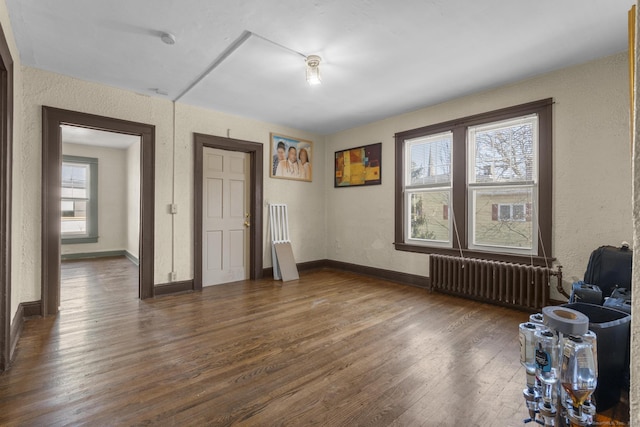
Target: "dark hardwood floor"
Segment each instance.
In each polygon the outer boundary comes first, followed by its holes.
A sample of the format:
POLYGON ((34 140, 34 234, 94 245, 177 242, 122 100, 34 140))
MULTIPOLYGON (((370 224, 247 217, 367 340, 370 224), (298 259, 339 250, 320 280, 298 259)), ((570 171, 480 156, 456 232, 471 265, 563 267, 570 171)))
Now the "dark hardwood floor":
POLYGON ((519 363, 517 324, 529 318, 525 313, 427 292, 423 290, 344 272, 322 270, 304 273, 299 281, 284 283, 270 280, 249 281, 206 288, 201 292, 141 301, 137 299, 137 268, 123 258, 63 263, 62 307, 58 317, 27 320, 12 369, 0 376, 0 425, 201 425, 444 426, 521 426, 526 413, 522 396, 524 372, 519 363))

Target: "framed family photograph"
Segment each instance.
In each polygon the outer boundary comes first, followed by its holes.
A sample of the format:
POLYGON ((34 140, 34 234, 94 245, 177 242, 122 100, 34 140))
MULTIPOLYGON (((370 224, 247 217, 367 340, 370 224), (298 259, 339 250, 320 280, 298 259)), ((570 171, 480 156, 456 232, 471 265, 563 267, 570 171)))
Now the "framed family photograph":
POLYGON ((273 133, 270 133, 271 158, 270 177, 296 180, 312 182, 312 163, 313 155, 312 150, 313 142, 309 141, 273 133))
POLYGON ((377 185, 381 184, 381 151, 382 143, 378 143, 335 152, 335 164, 334 187, 345 187, 371 185, 377 185))

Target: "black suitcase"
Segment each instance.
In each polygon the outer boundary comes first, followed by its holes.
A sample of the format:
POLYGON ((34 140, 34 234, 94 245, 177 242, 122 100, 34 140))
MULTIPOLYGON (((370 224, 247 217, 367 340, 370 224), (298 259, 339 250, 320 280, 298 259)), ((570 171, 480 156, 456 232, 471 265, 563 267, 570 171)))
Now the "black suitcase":
POLYGON ((609 297, 616 287, 631 289, 632 259, 632 252, 627 245, 623 245, 620 249, 612 246, 603 246, 593 251, 590 257, 584 279, 584 283, 596 285, 602 290, 602 297, 609 297))

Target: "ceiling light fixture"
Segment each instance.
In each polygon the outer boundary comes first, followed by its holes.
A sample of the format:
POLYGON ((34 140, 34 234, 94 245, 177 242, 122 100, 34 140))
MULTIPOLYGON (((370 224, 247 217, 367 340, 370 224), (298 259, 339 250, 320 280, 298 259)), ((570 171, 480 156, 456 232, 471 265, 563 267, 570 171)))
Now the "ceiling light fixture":
POLYGON ((176 40, 176 38, 174 34, 166 32, 163 32, 160 36, 161 40, 166 44, 171 45, 175 44, 176 40))
POLYGON ((321 61, 320 57, 316 55, 310 55, 305 58, 306 66, 306 79, 309 85, 316 85, 321 84, 321 78, 319 66, 321 61))

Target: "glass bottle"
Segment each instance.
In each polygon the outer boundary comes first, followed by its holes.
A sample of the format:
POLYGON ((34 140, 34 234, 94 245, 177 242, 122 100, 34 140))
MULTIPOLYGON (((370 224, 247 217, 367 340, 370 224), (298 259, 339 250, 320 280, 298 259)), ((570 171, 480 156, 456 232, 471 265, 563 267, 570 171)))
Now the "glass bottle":
POLYGON ((550 330, 544 330, 535 332, 536 342, 535 358, 536 368, 536 378, 544 385, 543 389, 542 398, 545 406, 550 408, 552 406, 554 385, 558 383, 558 372, 559 368, 558 357, 558 338, 550 330))
POLYGON ((527 380, 526 382, 528 389, 532 392, 535 386, 535 375, 536 371, 535 356, 535 348, 536 343, 535 339, 536 325, 528 322, 519 325, 520 357, 521 364, 525 367, 527 380))
POLYGON ((585 401, 590 398, 597 385, 597 373, 594 358, 594 352, 591 344, 579 336, 569 336, 564 343, 561 376, 560 382, 563 388, 571 399, 573 408, 574 415, 579 418, 582 417, 582 406, 585 401))

